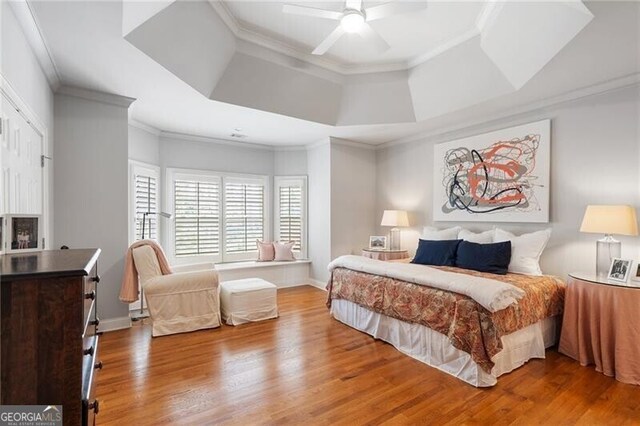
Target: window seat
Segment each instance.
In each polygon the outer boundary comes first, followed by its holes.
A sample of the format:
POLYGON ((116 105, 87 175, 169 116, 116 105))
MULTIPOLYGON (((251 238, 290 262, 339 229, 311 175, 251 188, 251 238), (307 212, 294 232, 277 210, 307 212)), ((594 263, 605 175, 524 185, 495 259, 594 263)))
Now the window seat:
POLYGON ((310 264, 312 260, 306 259, 300 259, 293 261, 242 261, 238 262, 218 263, 215 264, 215 269, 218 271, 237 270, 242 269, 263 268, 268 267, 287 266, 291 266, 303 264, 310 264))
POLYGON ((215 268, 218 273, 220 281, 228 281, 249 278, 261 278, 274 284, 281 288, 309 284, 309 269, 311 261, 307 259, 292 261, 269 261, 265 262, 251 261, 247 261, 228 263, 216 263, 215 268))

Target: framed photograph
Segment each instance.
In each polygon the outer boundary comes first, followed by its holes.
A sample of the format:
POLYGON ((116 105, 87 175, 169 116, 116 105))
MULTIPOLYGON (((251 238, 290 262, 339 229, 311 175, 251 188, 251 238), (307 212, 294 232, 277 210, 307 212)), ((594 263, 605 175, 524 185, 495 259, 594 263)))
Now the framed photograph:
POLYGON ((385 250, 387 247, 387 237, 385 236, 370 236, 369 243, 369 248, 373 250, 385 250))
POLYGON ((640 282, 640 261, 638 262, 636 262, 634 273, 635 274, 631 274, 631 280, 636 282, 640 282))
POLYGON ((37 215, 19 214, 5 216, 8 229, 8 240, 6 246, 8 252, 23 252, 38 251, 42 250, 42 223, 41 216, 37 215))
POLYGON ((632 260, 621 259, 619 258, 613 258, 608 275, 608 279, 623 282, 627 282, 630 272, 631 272, 632 260))
POLYGON ((4 228, 4 224, 5 218, 2 216, 0 216, 0 255, 4 254, 5 249, 5 245, 4 234, 5 236, 4 228))

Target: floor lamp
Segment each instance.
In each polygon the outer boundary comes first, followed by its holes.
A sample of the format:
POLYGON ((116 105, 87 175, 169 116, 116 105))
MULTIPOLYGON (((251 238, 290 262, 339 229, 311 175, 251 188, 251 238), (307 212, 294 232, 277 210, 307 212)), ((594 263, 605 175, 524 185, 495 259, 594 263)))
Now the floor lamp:
MULTIPOLYGON (((142 214, 142 225, 141 240, 145 240, 146 222, 149 217, 149 230, 151 233, 151 220, 150 216, 157 215, 169 219, 173 216, 169 213, 163 212, 156 213, 156 212, 147 211, 142 214)), ((136 314, 131 315, 131 320, 136 321, 144 319, 149 317, 148 313, 144 311, 144 291, 142 287, 140 287, 140 311, 136 314)))

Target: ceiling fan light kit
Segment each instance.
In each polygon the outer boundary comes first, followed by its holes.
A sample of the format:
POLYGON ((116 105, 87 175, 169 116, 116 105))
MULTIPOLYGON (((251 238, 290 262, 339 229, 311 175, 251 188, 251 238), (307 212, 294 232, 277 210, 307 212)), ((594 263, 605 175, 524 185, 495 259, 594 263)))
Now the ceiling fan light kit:
POLYGON ((395 15, 422 10, 427 6, 425 2, 412 2, 402 3, 398 0, 363 9, 362 0, 346 0, 343 11, 339 12, 297 5, 283 5, 283 13, 326 19, 338 20, 340 24, 312 51, 313 55, 324 55, 340 38, 344 33, 357 33, 368 43, 382 53, 390 47, 386 41, 370 26, 369 22, 395 15))
POLYGON ((345 12, 341 19, 340 24, 346 33, 356 33, 360 31, 365 23, 365 18, 361 12, 353 10, 345 11, 345 12))

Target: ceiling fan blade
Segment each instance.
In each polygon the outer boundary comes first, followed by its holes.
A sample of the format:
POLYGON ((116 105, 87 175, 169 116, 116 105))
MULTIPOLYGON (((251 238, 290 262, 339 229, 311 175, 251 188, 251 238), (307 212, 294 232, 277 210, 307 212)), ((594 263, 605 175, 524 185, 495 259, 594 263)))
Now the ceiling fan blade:
POLYGON ((312 54, 317 55, 322 55, 328 51, 344 33, 344 30, 340 24, 315 48, 312 54))
POLYGON ((385 41, 383 37, 378 34, 369 24, 365 23, 362 27, 359 33, 365 40, 366 42, 371 44, 374 48, 380 52, 384 52, 390 48, 389 44, 385 41))
POLYGON ((368 22, 384 18, 389 16, 406 13, 419 11, 425 9, 427 5, 426 1, 412 2, 401 2, 397 0, 391 2, 365 9, 366 21, 368 22))
POLYGON ((310 7, 302 6, 297 5, 285 4, 282 9, 283 13, 298 15, 309 16, 319 18, 335 20, 340 20, 344 13, 334 11, 314 8, 310 7))
POLYGON ((360 11, 362 7, 362 0, 346 0, 345 7, 347 9, 351 9, 360 11))

